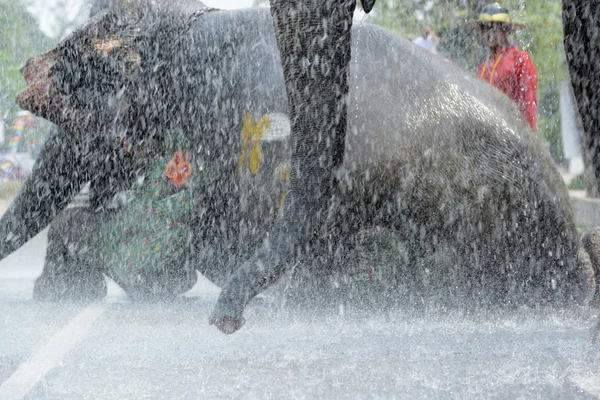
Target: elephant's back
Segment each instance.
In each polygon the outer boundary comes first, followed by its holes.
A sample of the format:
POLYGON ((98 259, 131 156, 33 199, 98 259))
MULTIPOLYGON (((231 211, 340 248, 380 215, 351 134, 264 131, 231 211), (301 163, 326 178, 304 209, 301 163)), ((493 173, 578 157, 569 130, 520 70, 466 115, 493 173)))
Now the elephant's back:
POLYGON ((367 25, 355 28, 353 38, 353 60, 351 65, 348 119, 351 133, 355 136, 365 136, 364 140, 376 143, 372 148, 382 150, 373 156, 379 158, 396 149, 421 147, 428 148, 436 142, 452 142, 475 135, 510 136, 525 140, 529 140, 530 130, 520 117, 517 109, 505 95, 467 71, 440 56, 428 52, 406 40, 375 26, 367 25))
POLYGON ((550 183, 555 194, 565 198, 567 193, 549 154, 521 116, 517 107, 501 92, 476 76, 440 56, 428 52, 408 41, 380 28, 366 24, 353 29, 353 60, 351 66, 346 160, 348 169, 363 169, 386 165, 413 168, 420 164, 424 175, 471 174, 471 182, 479 176, 482 180, 511 179, 517 184, 534 176, 550 183))
POLYGON ((504 206, 504 216, 521 215, 544 231, 548 229, 561 230, 567 242, 572 242, 576 235, 567 189, 555 165, 540 139, 533 134, 517 108, 505 95, 473 74, 438 56, 423 50, 410 42, 374 26, 366 25, 355 29, 348 114, 349 131, 346 140, 345 169, 357 179, 379 180, 382 188, 390 188, 412 206, 415 214, 428 215, 430 222, 439 219, 442 226, 451 214, 492 228, 498 224, 499 210, 504 206), (532 208, 541 207, 546 211, 530 213, 532 208))

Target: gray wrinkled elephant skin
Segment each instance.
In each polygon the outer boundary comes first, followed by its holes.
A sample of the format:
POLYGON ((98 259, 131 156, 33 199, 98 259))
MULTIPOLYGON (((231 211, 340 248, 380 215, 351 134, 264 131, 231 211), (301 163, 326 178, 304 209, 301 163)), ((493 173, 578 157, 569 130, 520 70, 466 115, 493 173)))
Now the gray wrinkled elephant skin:
MULTIPOLYGON (((524 304, 587 302, 595 289, 595 277, 588 258, 581 252, 567 191, 549 155, 505 96, 476 77, 382 29, 366 24, 352 30, 352 60, 350 64, 347 127, 343 163, 335 172, 335 182, 324 224, 315 233, 319 245, 296 266, 291 285, 299 299, 317 297, 315 293, 339 297, 349 288, 354 300, 383 292, 394 301, 418 304, 427 299, 446 304, 524 304), (390 257, 376 257, 382 248, 389 250, 390 257)), ((29 86, 18 96, 20 105, 58 124, 64 130, 53 139, 75 171, 86 171, 82 181, 92 180, 92 192, 106 194, 132 187, 140 175, 159 174, 164 184, 164 203, 189 194, 191 212, 178 222, 187 236, 187 252, 148 272, 138 265, 90 263, 109 275, 118 275, 132 292, 150 285, 156 275, 183 282, 164 286, 184 291, 192 269, 197 269, 220 286, 241 262, 248 259, 273 226, 286 195, 291 151, 287 96, 269 10, 216 11, 181 14, 169 9, 146 8, 101 14, 43 57, 31 59, 23 71, 29 86), (85 146, 93 140, 102 142, 102 146, 85 146), (107 162, 111 167, 91 169, 107 162)), ((83 178, 73 172, 62 185, 52 181, 56 166, 43 157, 29 181, 43 178, 56 188, 42 194, 24 190, 0 222, 0 256, 5 257, 42 229, 76 192, 70 189, 83 178), (29 219, 31 212, 44 215, 12 237, 16 222, 29 219)), ((127 217, 118 215, 105 237, 122 237, 113 228, 127 217)), ((126 263, 149 252, 142 241, 126 263)), ((162 247, 149 236, 147 242, 158 252, 162 247)))

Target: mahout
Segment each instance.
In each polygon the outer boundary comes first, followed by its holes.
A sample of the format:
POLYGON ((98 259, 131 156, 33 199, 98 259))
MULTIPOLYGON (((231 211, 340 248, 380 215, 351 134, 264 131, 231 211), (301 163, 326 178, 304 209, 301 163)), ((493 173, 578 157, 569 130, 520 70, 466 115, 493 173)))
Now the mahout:
MULTIPOLYGON (((216 11, 202 8, 193 13, 163 6, 124 2, 95 17, 51 51, 29 60, 22 72, 29 86, 17 97, 20 105, 60 126, 44 145, 31 176, 0 222, 0 256, 6 257, 58 217, 75 230, 63 248, 67 258, 78 254, 77 276, 105 274, 114 278, 132 297, 178 295, 195 283, 195 269, 222 287, 231 275, 245 286, 248 282, 239 266, 265 249, 264 237, 271 232, 287 200, 288 177, 295 175, 290 163, 293 146, 288 96, 269 10, 216 11), (124 218, 119 208, 104 207, 110 197, 135 185, 140 176, 148 176, 158 158, 165 160, 165 168, 180 156, 191 168, 190 176, 165 179, 171 197, 188 190, 192 199, 184 223, 187 250, 157 268, 120 268, 110 261, 103 246, 111 236, 98 227, 109 222, 117 225, 124 218), (64 209, 85 183, 89 181, 93 207, 64 209)), ((293 276, 309 297, 338 295, 363 283, 354 252, 365 232, 381 232, 396 240, 406 263, 389 267, 382 282, 396 299, 419 303, 428 298, 452 305, 477 304, 519 305, 587 303, 595 291, 596 279, 589 255, 582 250, 565 185, 549 155, 506 97, 476 77, 380 28, 365 24, 352 30, 352 58, 349 64, 347 97, 342 91, 326 101, 348 98, 343 153, 324 176, 330 187, 318 196, 319 214, 309 216, 310 236, 300 229, 297 242, 309 245, 311 251, 297 251, 279 270, 295 265, 293 276)), ((68 265, 48 264, 37 283, 39 298, 98 298, 104 290, 81 278, 68 282, 69 290, 55 291, 74 272, 68 265)), ((234 294, 239 305, 221 328, 229 332, 240 326, 243 307, 258 288, 248 284, 249 291, 234 294)), ((278 274, 265 274, 258 291, 276 279, 278 274)))

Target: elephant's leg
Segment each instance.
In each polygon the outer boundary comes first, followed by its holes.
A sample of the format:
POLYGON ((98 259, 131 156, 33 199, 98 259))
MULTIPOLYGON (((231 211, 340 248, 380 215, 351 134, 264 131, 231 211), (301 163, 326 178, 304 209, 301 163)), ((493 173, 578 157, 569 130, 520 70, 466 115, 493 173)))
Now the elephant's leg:
POLYGON ((35 282, 34 291, 34 299, 42 301, 58 301, 67 300, 88 302, 103 298, 106 294, 107 289, 105 279, 102 273, 102 263, 98 251, 93 245, 94 217, 87 208, 72 208, 64 211, 55 218, 50 227, 48 234, 48 244, 44 267, 42 274, 35 282))
POLYGON ((313 252, 310 245, 317 231, 321 230, 326 217, 334 184, 334 172, 343 161, 347 111, 348 75, 350 60, 350 33, 356 0, 271 0, 271 12, 273 16, 277 41, 281 56, 290 110, 292 145, 290 186, 283 210, 283 216, 278 219, 270 236, 252 257, 238 268, 222 291, 217 304, 210 318, 210 322, 226 333, 232 333, 243 325, 243 309, 251 299, 280 278, 295 260, 313 252))

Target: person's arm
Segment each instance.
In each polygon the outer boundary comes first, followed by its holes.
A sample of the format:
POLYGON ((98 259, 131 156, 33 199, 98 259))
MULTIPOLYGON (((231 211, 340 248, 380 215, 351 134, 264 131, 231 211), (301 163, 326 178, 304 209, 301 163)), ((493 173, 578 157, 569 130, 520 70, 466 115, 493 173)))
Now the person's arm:
POLYGON ((439 38, 433 30, 429 26, 427 29, 428 34, 431 38, 433 42, 434 46, 437 46, 439 42, 439 38))
POLYGON ((530 125, 533 132, 536 132, 537 106, 537 97, 536 93, 537 79, 536 69, 531 59, 527 53, 523 53, 521 57, 518 58, 516 69, 517 86, 519 103, 517 103, 523 115, 530 125))

